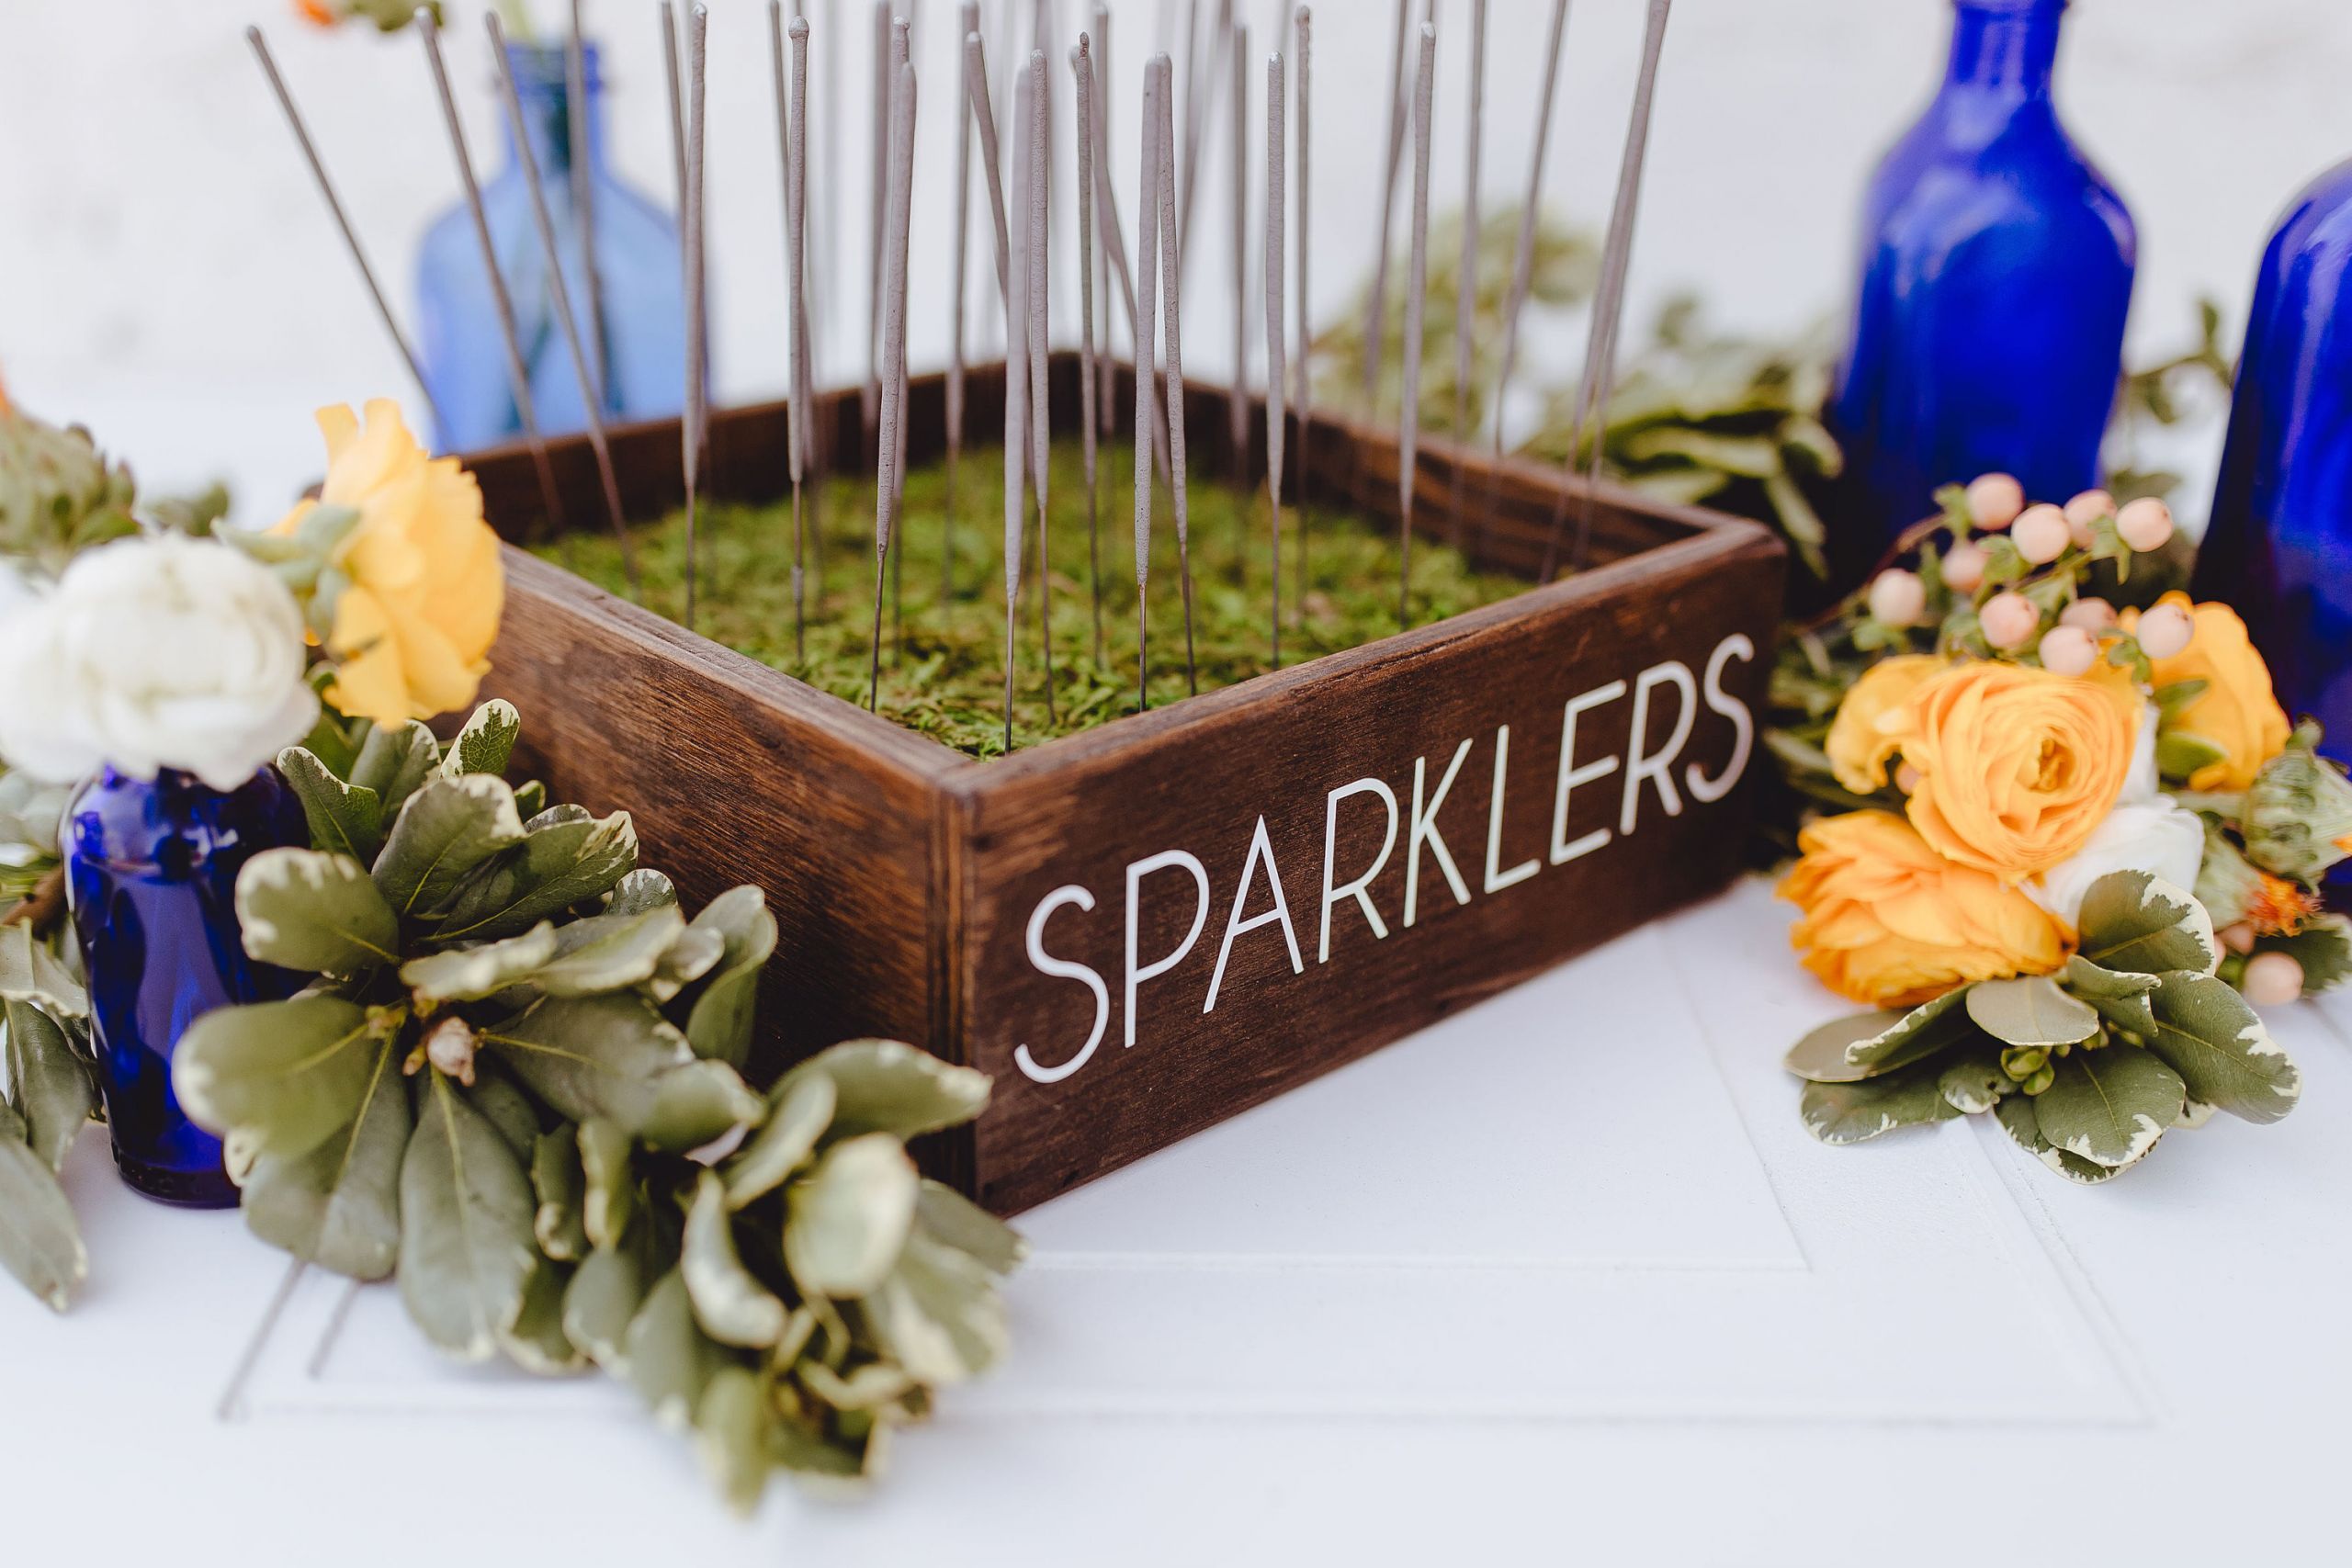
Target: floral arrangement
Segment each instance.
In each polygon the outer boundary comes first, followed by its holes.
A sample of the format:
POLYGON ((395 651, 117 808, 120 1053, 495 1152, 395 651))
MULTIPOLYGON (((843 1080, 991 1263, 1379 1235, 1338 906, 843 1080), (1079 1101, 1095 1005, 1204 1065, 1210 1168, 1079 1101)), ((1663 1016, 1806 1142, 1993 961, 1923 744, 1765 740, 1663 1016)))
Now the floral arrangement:
POLYGON ((925 1416, 938 1391, 991 1366, 1009 1337, 997 1281, 1023 1255, 1014 1232, 916 1168, 906 1141, 970 1120, 988 1103, 989 1078, 894 1041, 855 1040, 816 1055, 762 1091, 748 1078, 759 976, 779 936, 760 888, 735 887, 689 917, 667 876, 640 865, 630 816, 548 802, 544 784, 505 777, 522 724, 510 705, 483 702, 445 746, 425 720, 474 704, 500 617, 503 577, 478 487, 455 460, 428 458, 388 400, 319 413, 330 460, 322 491, 262 535, 167 527, 86 437, 0 410, 0 972, 8 1091, 0 1100, 0 1264, 61 1311, 88 1265, 57 1170, 103 1099, 90 984, 99 955, 61 920, 59 812, 85 776, 183 774, 226 793, 269 771, 300 807, 294 839, 251 855, 234 875, 235 939, 277 994, 202 1012, 169 1047, 171 1086, 188 1118, 219 1137, 250 1230, 271 1246, 357 1280, 395 1280, 413 1323, 445 1353, 556 1374, 594 1366, 633 1385, 663 1424, 690 1428, 729 1500, 748 1508, 775 1470, 832 1481, 872 1474, 893 1427, 925 1416))
POLYGON ((1805 823, 1780 892, 1802 911, 1792 938, 1804 965, 1839 994, 1876 1010, 1815 1030, 1789 1054, 1808 1129, 1837 1145, 1915 1124, 1990 1111, 2018 1143, 2069 1179, 2101 1182, 2143 1159, 2168 1130, 2199 1125, 2215 1109, 2268 1122, 2293 1108, 2301 1078, 2255 1010, 2333 987, 2352 970, 2352 922, 2323 908, 2322 877, 2352 851, 2352 783, 2316 752, 2317 726, 2290 726, 2244 625, 2229 607, 2167 592, 2143 610, 2110 596, 2173 542, 2173 519, 2158 499, 2116 503, 2104 491, 2030 507, 2015 479, 1996 473, 1939 493, 1941 514, 1903 540, 1904 556, 1827 618, 1787 639, 1775 675, 1773 750, 1791 785, 1825 813, 1805 823))

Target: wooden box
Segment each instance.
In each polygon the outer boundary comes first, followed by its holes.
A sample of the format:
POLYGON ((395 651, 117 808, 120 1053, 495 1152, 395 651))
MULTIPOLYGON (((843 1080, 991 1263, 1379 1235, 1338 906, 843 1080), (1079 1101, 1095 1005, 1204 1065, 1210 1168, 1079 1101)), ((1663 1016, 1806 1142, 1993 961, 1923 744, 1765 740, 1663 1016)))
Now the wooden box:
MULTIPOLYGON (((1756 524, 1604 489, 1596 499, 1591 570, 1498 604, 988 762, 977 761, 768 669, 511 548, 506 615, 488 687, 522 709, 526 759, 560 799, 634 812, 647 863, 670 872, 693 905, 740 881, 762 885, 782 929, 760 1001, 765 1067, 851 1035, 898 1036, 995 1076, 990 1110, 927 1152, 932 1167, 1000 1213, 1017 1213, 1408 1033, 1720 886, 1738 869, 1784 562, 1779 541, 1756 524)), ((1534 576, 1566 474, 1430 445, 1419 466, 1421 526, 1442 531, 1457 462, 1488 567, 1534 576)), ((1392 434, 1317 416, 1304 487, 1314 501, 1394 521, 1398 455, 1392 434)), ((764 501, 784 491, 784 412, 780 404, 714 416, 707 488, 721 497, 764 501)), ((654 517, 683 496, 675 423, 617 430, 612 443, 629 515, 654 517)), ((526 541, 547 527, 531 459, 514 446, 469 457, 496 525, 526 541)), ((1224 392, 1195 387, 1186 410, 1195 473, 1228 474, 1224 392)), ((584 528, 603 515, 592 457, 577 439, 551 450, 567 516, 584 528)), ((910 462, 944 446, 944 384, 935 377, 911 388, 910 462)), ((968 379, 968 439, 1001 438, 1001 377, 979 371, 968 379)), ((821 399, 817 419, 837 452, 858 449, 858 397, 821 399)), ((1076 362, 1057 357, 1057 417, 1077 412, 1076 362)), ((1104 476, 1106 529, 1126 517, 1125 474, 1104 476)))

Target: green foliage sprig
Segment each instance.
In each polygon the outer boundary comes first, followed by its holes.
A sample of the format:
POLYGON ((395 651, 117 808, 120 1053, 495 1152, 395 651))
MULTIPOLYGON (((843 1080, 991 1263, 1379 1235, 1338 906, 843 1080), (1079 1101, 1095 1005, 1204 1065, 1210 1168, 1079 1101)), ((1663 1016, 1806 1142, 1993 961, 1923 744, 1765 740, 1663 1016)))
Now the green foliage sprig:
POLYGON ((730 1500, 748 1507, 775 1469, 835 1478, 868 1474, 890 1427, 925 1415, 936 1387, 977 1374, 1002 1353, 1006 1328, 994 1281, 1022 1253, 1013 1233, 950 1190, 920 1178, 904 1140, 969 1120, 986 1105, 989 1079, 895 1042, 852 1042, 801 1065, 763 1096, 744 1080, 758 977, 778 937, 759 889, 738 886, 687 919, 667 877, 636 865, 637 836, 626 812, 601 818, 503 777, 520 727, 509 705, 490 702, 444 750, 426 728, 332 724, 277 762, 305 807, 314 847, 263 852, 239 875, 236 902, 248 953, 310 978, 292 998, 215 1010, 193 1023, 175 1053, 174 1085, 191 1116, 223 1137, 251 1229, 272 1245, 355 1280, 396 1279, 410 1317, 438 1348, 467 1361, 500 1356, 541 1373, 595 1365, 632 1384, 664 1422, 692 1427, 730 1500))
POLYGON ((2216 974, 2222 954, 2207 911, 2192 895, 2140 872, 2118 872, 2095 883, 2083 902, 2081 947, 2059 975, 1974 982, 1906 1011, 1877 1011, 1838 1021, 1811 1032, 1787 1054, 1786 1067, 1806 1082, 1800 1107, 1807 1130, 1826 1144, 1857 1143, 1907 1126, 1991 1111, 2013 1140, 2057 1173, 2080 1183, 2104 1182, 2143 1159, 2169 1130, 2199 1125, 2218 1109, 2255 1122, 2275 1122, 2291 1111, 2301 1092, 2300 1072, 2236 988, 2216 974))

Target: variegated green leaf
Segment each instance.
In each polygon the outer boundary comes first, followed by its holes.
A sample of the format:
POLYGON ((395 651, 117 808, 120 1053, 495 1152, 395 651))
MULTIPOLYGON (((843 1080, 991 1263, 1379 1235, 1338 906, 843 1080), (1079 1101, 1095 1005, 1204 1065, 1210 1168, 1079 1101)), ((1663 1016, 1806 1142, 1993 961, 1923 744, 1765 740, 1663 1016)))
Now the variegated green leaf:
POLYGON ((1842 1083, 1807 1082, 1800 1099, 1800 1113, 1808 1131, 1820 1141, 1834 1145, 1860 1143, 1906 1126, 1943 1121, 1962 1113, 1940 1091, 1939 1068, 1934 1062, 1916 1062, 1861 1081, 1842 1083))
POLYGON ((744 1267, 732 1236, 732 1212, 728 1205, 724 1186, 716 1172, 703 1170, 687 1216, 682 1244, 681 1267, 696 1318, 706 1333, 722 1344, 759 1349, 776 1344, 784 1330, 788 1311, 784 1303, 744 1267))
POLYGON ((640 1266, 633 1249, 616 1247, 594 1249, 582 1261, 566 1288, 562 1314, 564 1333, 573 1345, 606 1371, 618 1376, 626 1371, 626 1342, 629 1325, 642 1304, 645 1290, 640 1266))
POLYGON ((480 705, 447 748, 438 765, 442 775, 453 777, 469 774, 503 775, 520 730, 519 716, 514 706, 502 699, 492 699, 480 705))
POLYGON ((306 849, 275 848, 255 854, 238 874, 234 901, 245 951, 255 959, 302 973, 351 977, 399 961, 399 921, 362 863, 346 856, 306 849))
MULTIPOLYGON (((434 776, 418 788, 394 820, 385 847, 375 864, 374 876, 387 902, 402 918, 424 918, 439 911, 476 871, 523 841, 524 830, 510 787, 493 775, 470 774, 456 778, 434 776)), ((514 934, 508 931, 474 932, 443 931, 439 940, 514 934)), ((526 920, 513 928, 519 932, 536 922, 526 920)))
POLYGON ((763 1378, 740 1364, 720 1367, 704 1389, 695 1417, 697 1450, 731 1509, 748 1515, 764 1490, 771 1465, 767 1446, 768 1431, 776 1419, 763 1378))
POLYGON ((310 1152, 356 1119, 373 1077, 379 1047, 364 1010, 341 997, 313 994, 284 1001, 220 1008, 199 1016, 183 1035, 173 1055, 173 1082, 180 1104, 200 1124, 223 1137, 233 1132, 251 1151, 287 1159, 310 1152))
POLYGON ((610 1122, 592 1118, 580 1123, 578 1136, 585 1190, 582 1215, 585 1233, 592 1246, 602 1250, 619 1247, 640 1206, 639 1183, 634 1164, 635 1144, 627 1132, 610 1122))
POLYGON ((481 1040, 557 1112, 578 1122, 602 1119, 663 1149, 695 1148, 762 1116, 765 1105, 727 1064, 695 1059, 680 1033, 640 995, 626 991, 615 996, 543 998, 505 1022, 482 1030, 481 1040))
POLYGON ((259 1238, 302 1259, 358 1280, 384 1280, 393 1272, 401 1239, 400 1174, 412 1130, 408 1090, 394 1045, 388 1042, 371 1044, 369 1077, 356 1117, 312 1149, 294 1156, 263 1154, 242 1181, 242 1208, 249 1229, 259 1238))
POLYGON ((350 773, 350 784, 373 792, 379 803, 382 821, 389 823, 396 818, 410 796, 434 773, 440 758, 439 745, 428 727, 420 722, 413 721, 398 726, 372 728, 363 741, 350 773))
POLYGON ((558 929, 545 922, 520 935, 471 947, 448 949, 411 959, 400 967, 401 981, 422 1001, 445 1002, 483 999, 531 978, 556 956, 560 946, 558 929))
POLYGON ((2102 969, 2157 975, 2179 970, 2211 975, 2220 956, 2210 917, 2191 894, 2142 871, 2120 871, 2098 879, 2086 894, 2080 913, 2081 955, 2102 969))
POLYGON ((1941 1067, 1938 1079, 1939 1091, 1948 1102, 1962 1113, 1974 1114, 1993 1109, 2003 1096, 2016 1090, 2017 1085, 2003 1069, 1998 1054, 1972 1050, 1954 1058, 1941 1067))
POLYGON ((738 1152, 721 1167, 729 1204, 739 1210, 778 1188, 814 1154, 817 1144, 831 1122, 837 1097, 832 1079, 820 1072, 788 1079, 772 1097, 768 1118, 738 1152))
POLYGON ((513 934, 582 903, 602 897, 634 866, 639 843, 632 821, 625 810, 598 820, 576 807, 555 807, 526 823, 522 840, 489 863, 459 891, 434 932, 436 941, 476 941, 513 934))
POLYGON ((543 1258, 537 1261, 525 1284, 514 1322, 499 1333, 500 1344, 511 1361, 538 1375, 559 1375, 577 1371, 586 1363, 586 1355, 569 1338, 562 1317, 570 1278, 569 1269, 543 1258))
POLYGON ((1975 1032, 1965 1010, 1966 989, 1962 987, 1905 1011, 1883 1010, 1839 1019, 1811 1032, 1786 1054, 1783 1065, 1794 1075, 1819 1083, 1854 1082, 1925 1059, 1972 1037, 1975 1032))
POLYGON ((710 1380, 728 1360, 722 1349, 704 1335, 695 1318, 683 1273, 674 1267, 653 1283, 630 1324, 623 1350, 627 1374, 660 1426, 676 1431, 686 1427, 710 1380))
POLYGON ((24 1141, 24 1123, 4 1100, 0 1100, 0 1263, 33 1294, 60 1314, 67 1308, 73 1291, 86 1276, 87 1259, 73 1210, 51 1167, 24 1141))
POLYGON ((2214 976, 2173 973, 2164 976, 2150 998, 2156 1025, 2147 1039, 2147 1048, 2181 1077, 2191 1098, 2254 1122, 2280 1120, 2294 1107, 2301 1091, 2300 1070, 2270 1033, 2255 1009, 2233 987, 2214 976))
POLYGON ((2015 1046, 2051 1046, 2071 1044, 2092 1038, 2099 1032, 2099 1015, 2087 1004, 2069 995, 2048 976, 2026 976, 1982 981, 1968 988, 1966 1007, 1973 1022, 1996 1040, 2015 1046))
POLYGON ((877 1288, 898 1261, 910 1233, 921 1185, 915 1168, 897 1136, 876 1132, 851 1138, 831 1145, 810 1170, 788 1186, 784 1247, 787 1267, 803 1292, 833 1299, 855 1298, 877 1288))
POLYGON ((1016 1231, 951 1188, 927 1179, 922 1183, 917 1210, 918 1225, 935 1240, 971 1257, 990 1271, 1000 1275, 1010 1273, 1027 1256, 1027 1243, 1016 1231))
POLYGON ((578 1261, 588 1250, 583 1217, 585 1184, 575 1128, 566 1122, 541 1134, 534 1146, 531 1167, 532 1184, 537 1203, 533 1233, 541 1251, 550 1259, 564 1262, 578 1261))
POLYGON ((2094 1185, 2112 1179, 2121 1168, 2107 1168, 2051 1145, 2040 1130, 2034 1098, 2018 1093, 2003 1099, 1995 1109, 1996 1118, 2013 1142, 2053 1171, 2082 1185, 2094 1185))
POLYGON ((674 904, 631 913, 606 913, 571 921, 559 930, 558 953, 533 976, 533 983, 551 997, 594 996, 650 982, 686 923, 674 904))
POLYGON ((2181 1077, 2157 1057, 2139 1048, 2119 1044, 2103 1049, 2074 1051, 2054 1064, 2055 1079, 2033 1102, 2041 1136, 2053 1147, 2106 1168, 2120 1168, 2139 1161, 2179 1118, 2187 1092, 2181 1077))
POLYGON ((88 998, 83 986, 67 971, 45 943, 34 940, 28 922, 0 925, 0 999, 30 1003, 61 1021, 79 1021, 89 1016, 88 998))
POLYGON ((2148 998, 2158 983, 2158 976, 2106 969, 2077 954, 2070 960, 2064 981, 2070 993, 2087 1004, 2109 1024, 2129 1031, 2143 1039, 2154 1029, 2154 1019, 2148 998))
POLYGON ((53 1171, 60 1168, 71 1145, 97 1107, 97 1091, 89 1068, 60 1022, 34 1003, 16 998, 0 1001, 0 1020, 5 1020, 6 1077, 16 1111, 26 1126, 26 1139, 36 1155, 53 1171))
POLYGON ((775 950, 778 928, 758 886, 741 886, 722 894, 704 908, 694 922, 695 929, 718 932, 724 941, 724 955, 691 1009, 686 1032, 696 1055, 741 1066, 748 1054, 756 1005, 756 991, 761 969, 775 950))
POLYGON ((384 807, 376 791, 339 778, 324 761, 307 747, 297 746, 280 752, 277 765, 302 806, 314 850, 347 856, 364 865, 371 864, 383 845, 384 807))
POLYGON ((975 1069, 948 1064, 911 1045, 894 1041, 865 1039, 832 1045, 793 1069, 787 1079, 820 1071, 832 1079, 838 1095, 832 1134, 842 1136, 879 1130, 906 1139, 962 1123, 978 1115, 988 1103, 990 1079, 975 1069))
POLYGON ((1001 1359, 1011 1339, 1003 1304, 990 1271, 970 1255, 940 1243, 919 1232, 911 1237, 897 1267, 876 1291, 860 1302, 856 1310, 892 1358, 920 1382, 937 1385, 963 1382, 1001 1359))
POLYGON ((533 1247, 534 1200, 522 1165, 503 1135, 440 1073, 429 1071, 423 1103, 402 1166, 401 1186, 402 1228, 398 1271, 401 1291, 411 1317, 435 1347, 465 1361, 488 1359, 517 1320, 537 1257, 533 1247))

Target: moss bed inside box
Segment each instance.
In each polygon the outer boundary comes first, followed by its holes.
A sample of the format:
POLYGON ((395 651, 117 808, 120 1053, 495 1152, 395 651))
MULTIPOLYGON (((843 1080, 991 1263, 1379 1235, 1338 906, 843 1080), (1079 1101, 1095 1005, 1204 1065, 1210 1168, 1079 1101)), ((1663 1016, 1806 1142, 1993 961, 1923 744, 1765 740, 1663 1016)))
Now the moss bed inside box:
MULTIPOLYGON (((967 451, 960 466, 951 547, 944 462, 911 468, 894 546, 900 615, 886 604, 880 713, 975 758, 1002 753, 1002 468, 1001 447, 967 451)), ((791 503, 711 502, 700 512, 696 631, 739 652, 861 705, 867 695, 874 578, 872 479, 835 477, 810 488, 805 660, 794 650, 791 503)), ((1102 639, 1098 660, 1082 452, 1074 440, 1054 446, 1048 488, 1057 719, 1047 719, 1037 626, 1035 498, 1025 525, 1029 580, 1020 601, 1014 728, 1016 748, 1094 727, 1136 710, 1132 449, 1107 446, 1098 457, 1102 639)), ((1270 669, 1270 516, 1262 485, 1245 491, 1195 468, 1188 488, 1198 679, 1203 692, 1245 681, 1270 669)), ((1397 539, 1393 529, 1320 504, 1306 517, 1286 503, 1283 521, 1283 663, 1370 643, 1396 630, 1397 539)), ((1184 623, 1171 498, 1163 484, 1156 491, 1149 613, 1152 705, 1163 706, 1187 695, 1184 623)), ((1525 591, 1524 580, 1475 570, 1461 552, 1421 536, 1411 550, 1413 620, 1424 625, 1525 591)), ((683 511, 632 530, 648 610, 684 621, 685 534, 683 511)), ((616 594, 626 588, 617 545, 609 536, 582 531, 535 549, 616 594)))

